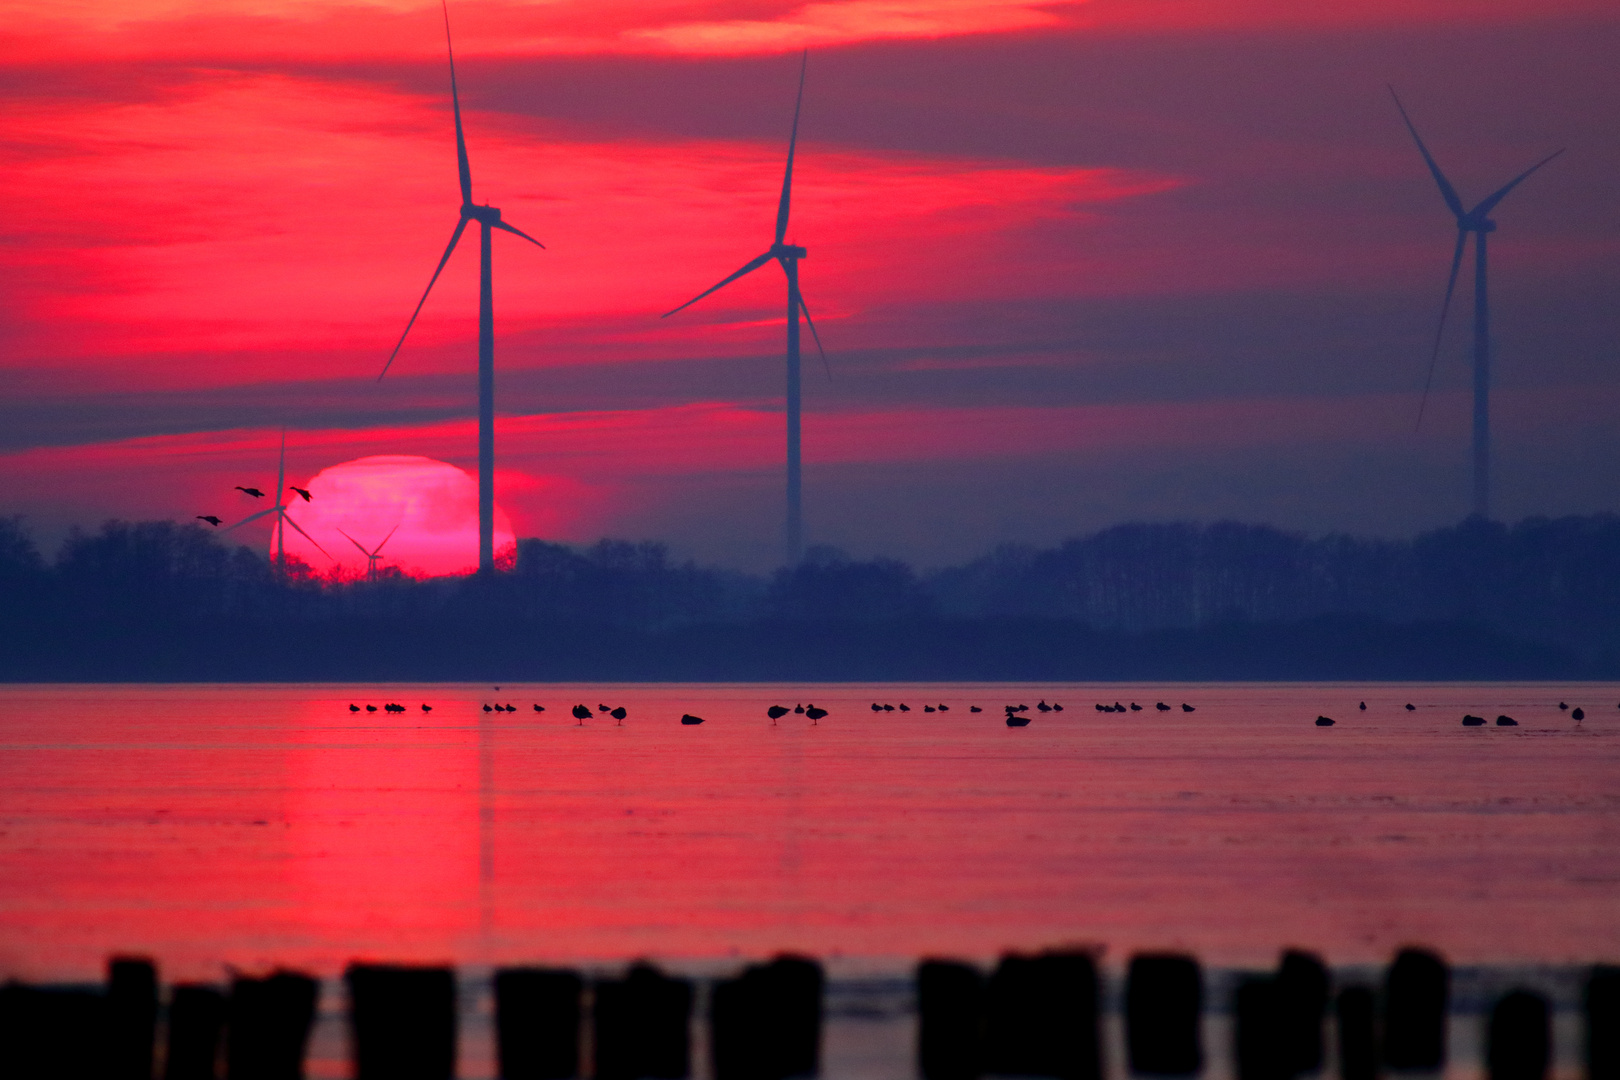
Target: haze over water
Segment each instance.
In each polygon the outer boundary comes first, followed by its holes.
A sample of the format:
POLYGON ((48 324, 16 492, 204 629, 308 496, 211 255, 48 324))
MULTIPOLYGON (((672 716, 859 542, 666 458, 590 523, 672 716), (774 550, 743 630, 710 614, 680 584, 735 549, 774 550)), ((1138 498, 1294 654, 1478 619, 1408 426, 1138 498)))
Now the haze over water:
POLYGON ((1283 944, 1315 947, 1333 964, 1383 962, 1401 943, 1427 942, 1461 963, 1581 962, 1619 955, 1620 688, 1604 685, 900 686, 240 686, 14 686, 0 689, 0 970, 32 979, 94 977, 110 951, 140 951, 158 958, 166 978, 220 978, 222 966, 298 965, 330 976, 353 957, 487 964, 526 961, 614 962, 645 955, 689 964, 796 948, 866 969, 902 971, 925 952, 989 958, 1003 948, 1100 942, 1113 966, 1134 948, 1186 947, 1211 964, 1269 964, 1283 944), (1017 730, 1004 726, 1001 705, 1043 699, 1066 706, 1017 730), (773 727, 766 706, 812 701, 832 713, 816 725, 791 712, 773 727), (1515 729, 1460 727, 1463 712, 1516 715, 1515 729), (579 726, 569 708, 626 705, 624 725, 598 713, 579 726), (348 703, 404 703, 406 714, 349 713, 348 703), (1147 705, 1142 713, 1098 714, 1094 701, 1147 705), (872 714, 870 702, 908 703, 913 711, 872 714), (1581 724, 1556 708, 1560 699, 1588 710, 1581 724), (484 714, 482 703, 511 702, 519 712, 484 714), (685 711, 707 718, 701 727, 680 726, 685 711), (1156 712, 1157 700, 1198 710, 1156 712))

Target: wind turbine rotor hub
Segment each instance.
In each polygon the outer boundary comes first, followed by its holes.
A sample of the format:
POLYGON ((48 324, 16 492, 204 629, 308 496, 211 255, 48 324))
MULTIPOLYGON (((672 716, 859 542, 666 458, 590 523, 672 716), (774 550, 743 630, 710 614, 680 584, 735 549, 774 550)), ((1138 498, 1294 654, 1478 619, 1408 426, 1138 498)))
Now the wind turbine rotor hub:
POLYGON ((464 212, 466 216, 487 225, 498 225, 501 221, 501 212, 497 207, 473 205, 465 208, 464 212))

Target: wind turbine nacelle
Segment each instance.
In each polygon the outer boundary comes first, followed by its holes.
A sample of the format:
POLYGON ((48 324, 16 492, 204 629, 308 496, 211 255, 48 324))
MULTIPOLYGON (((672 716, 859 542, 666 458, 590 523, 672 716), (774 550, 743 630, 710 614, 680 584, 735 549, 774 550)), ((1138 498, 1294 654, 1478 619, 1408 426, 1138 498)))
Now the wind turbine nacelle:
POLYGON ((1493 220, 1488 218, 1476 218, 1470 217, 1465 219, 1464 229, 1482 234, 1497 231, 1497 223, 1493 220))
POLYGON ((807 249, 796 245, 779 244, 774 246, 773 253, 778 257, 799 260, 807 258, 807 249))
POLYGON ((466 209, 467 216, 486 225, 495 225, 501 223, 501 211, 495 207, 473 205, 466 209))

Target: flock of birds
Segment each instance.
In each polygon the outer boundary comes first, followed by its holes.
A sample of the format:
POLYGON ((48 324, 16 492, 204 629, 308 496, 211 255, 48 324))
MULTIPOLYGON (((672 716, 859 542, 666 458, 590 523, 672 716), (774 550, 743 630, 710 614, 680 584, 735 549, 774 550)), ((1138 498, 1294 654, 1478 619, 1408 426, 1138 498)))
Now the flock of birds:
MULTIPOLYGON (((237 485, 233 488, 255 499, 265 497, 266 493, 257 487, 237 485)), ((205 515, 195 515, 195 519, 203 521, 217 529, 222 523, 222 519, 215 515, 209 514, 205 515)), ((290 484, 287 489, 298 495, 306 502, 312 501, 312 495, 308 490, 290 484)))
MULTIPOLYGON (((766 714, 774 726, 781 717, 791 714, 806 716, 814 725, 830 712, 813 704, 800 703, 791 708, 778 704, 767 707, 766 714)), ((607 715, 621 725, 629 714, 627 707, 599 703, 594 709, 582 703, 573 706, 571 711, 580 726, 595 715, 607 715)), ((1003 705, 1007 727, 1026 727, 1032 719, 1030 705, 1020 703, 1003 705)), ((1101 713, 1145 712, 1145 707, 1133 701, 1127 705, 1117 701, 1111 704, 1095 703, 1095 710, 1101 713)), ((870 707, 873 713, 911 712, 912 708, 906 703, 893 704, 873 702, 870 707)), ((1587 716, 1583 708, 1560 701, 1557 707, 1579 723, 1587 716)), ((485 713, 518 711, 517 707, 509 703, 484 703, 481 708, 485 713)), ((1034 708, 1041 713, 1063 712, 1063 705, 1041 699, 1034 708)), ((1486 726, 1485 717, 1469 714, 1463 717, 1462 725, 1468 727, 1486 726)), ((347 708, 351 713, 378 712, 379 706, 371 704, 361 705, 350 703, 347 708)), ((404 714, 408 707, 389 701, 380 707, 382 712, 404 714)), ((1496 717, 1495 726, 1516 728, 1518 720, 1504 714, 1496 717)), ((921 706, 924 713, 950 712, 950 705, 939 703, 921 706)), ((692 726, 704 723, 704 718, 688 713, 681 717, 681 725, 692 726)), ((1315 721, 1317 727, 1335 727, 1336 720, 1320 714, 1315 721)), ((1159 700, 1153 707, 1158 712, 1172 712, 1174 707, 1159 700)), ((1182 702, 1180 710, 1189 714, 1197 711, 1195 706, 1182 702)), ((531 707, 536 714, 546 712, 545 706, 534 702, 531 707)), ((422 702, 420 709, 423 714, 433 712, 433 706, 422 702)), ((977 705, 970 705, 969 713, 982 713, 983 709, 977 705)), ((1404 711, 1415 712, 1418 706, 1406 702, 1404 711)), ((1361 700, 1357 711, 1366 712, 1369 706, 1361 700)))
MULTIPOLYGON (((1560 701, 1557 706, 1560 711, 1569 712, 1571 718, 1578 722, 1583 721, 1586 716, 1585 710, 1578 706, 1572 708, 1567 702, 1560 701)), ((1461 723, 1463 727, 1477 727, 1486 726, 1487 720, 1483 717, 1471 714, 1464 714, 1461 723)), ((1496 716, 1495 725, 1499 727, 1515 727, 1520 725, 1514 717, 1504 714, 1496 716)), ((1317 727, 1328 727, 1335 726, 1336 720, 1320 714, 1315 721, 1317 727)), ((1403 705, 1406 712, 1415 712, 1417 707, 1410 702, 1403 705)), ((1358 707, 1358 711, 1365 712, 1368 708, 1365 701, 1360 701, 1358 707)))

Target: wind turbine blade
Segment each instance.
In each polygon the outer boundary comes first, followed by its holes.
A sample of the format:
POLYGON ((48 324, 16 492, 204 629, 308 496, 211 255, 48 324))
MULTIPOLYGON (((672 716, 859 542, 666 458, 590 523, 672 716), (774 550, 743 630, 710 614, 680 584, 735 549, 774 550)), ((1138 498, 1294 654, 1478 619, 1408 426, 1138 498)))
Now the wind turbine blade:
POLYGON ((775 243, 779 245, 783 243, 788 225, 790 208, 792 172, 796 145, 796 136, 801 107, 808 52, 806 48, 801 63, 801 77, 798 90, 788 153, 775 230, 775 243))
POLYGON ((1453 294, 1465 248, 1467 231, 1459 228, 1454 255, 1427 373, 1415 430, 1420 428, 1438 356, 1450 302, 1453 294))
POLYGON ((459 99, 456 82, 447 6, 446 0, 441 0, 445 22, 451 79, 459 178, 464 207, 472 205, 472 191, 470 169, 459 108, 459 99))
POLYGON ((372 552, 368 553, 369 557, 374 558, 378 558, 383 547, 400 526, 396 524, 372 552))
POLYGON ((522 231, 502 221, 494 222, 494 227, 511 233, 531 242, 540 248, 545 249, 545 245, 522 231))
POLYGON ((276 506, 254 514, 226 528, 223 532, 230 532, 237 528, 262 518, 268 515, 278 512, 280 507, 276 506))
POLYGON ((1539 169, 1563 153, 1565 149, 1560 149, 1534 165, 1482 201, 1470 214, 1482 217, 1489 214, 1492 209, 1515 187, 1539 169))
POLYGON ((355 539, 340 528, 335 529, 359 549, 362 554, 369 557, 370 553, 355 539))
POLYGON ((767 251, 749 262, 741 268, 718 283, 676 308, 664 313, 660 318, 666 318, 689 306, 764 265, 773 258, 773 252, 767 251))
POLYGON ((1391 85, 1389 90, 1405 123, 1434 178, 1447 205, 1458 219, 1466 215, 1460 199, 1455 190, 1443 174, 1413 126, 1397 94, 1391 85))
POLYGON ((462 216, 458 223, 439 263, 414 311, 400 339, 379 376, 378 382, 385 376, 421 310, 432 288, 454 250, 465 229, 469 218, 462 216))
POLYGON ((830 368, 825 351, 820 340, 819 335, 801 293, 799 297, 799 305, 823 361, 825 371, 830 382, 831 379, 830 368))
POLYGON ((286 489, 285 482, 285 427, 281 434, 280 452, 278 460, 277 503, 280 507, 286 489))
POLYGON ((300 526, 288 515, 283 512, 282 516, 282 520, 302 535, 314 545, 324 555, 334 562, 338 561, 323 548, 300 526))

